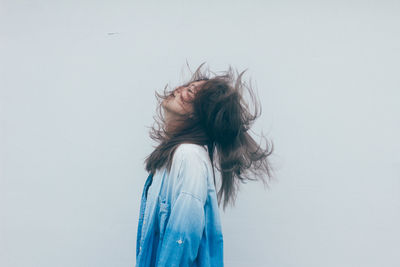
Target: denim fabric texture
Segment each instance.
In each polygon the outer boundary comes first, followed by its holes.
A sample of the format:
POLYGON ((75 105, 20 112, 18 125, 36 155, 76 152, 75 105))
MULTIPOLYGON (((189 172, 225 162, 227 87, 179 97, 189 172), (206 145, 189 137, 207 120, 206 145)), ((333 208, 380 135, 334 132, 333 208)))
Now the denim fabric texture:
POLYGON ((207 146, 184 143, 178 146, 174 153, 170 173, 164 167, 147 177, 141 199, 139 219, 137 231, 136 254, 136 267, 148 267, 153 266, 178 267, 218 267, 223 266, 223 237, 216 192, 213 179, 212 165, 208 155, 207 146))

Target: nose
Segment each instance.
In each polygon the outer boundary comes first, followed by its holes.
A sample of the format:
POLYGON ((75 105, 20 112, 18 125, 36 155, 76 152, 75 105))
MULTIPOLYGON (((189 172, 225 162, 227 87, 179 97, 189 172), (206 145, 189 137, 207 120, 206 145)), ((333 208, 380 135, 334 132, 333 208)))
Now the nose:
POLYGON ((181 92, 183 89, 182 85, 181 87, 176 88, 175 90, 175 94, 181 93, 181 92))

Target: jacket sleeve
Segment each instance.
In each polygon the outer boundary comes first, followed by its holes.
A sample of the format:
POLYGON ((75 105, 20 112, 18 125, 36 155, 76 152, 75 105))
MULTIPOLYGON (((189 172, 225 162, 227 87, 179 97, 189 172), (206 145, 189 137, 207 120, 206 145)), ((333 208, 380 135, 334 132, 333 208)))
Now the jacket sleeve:
POLYGON ((204 207, 207 196, 207 168, 205 163, 201 156, 194 151, 186 151, 182 158, 182 163, 177 177, 175 183, 174 197, 172 198, 170 214, 161 243, 159 244, 160 248, 158 256, 157 266, 167 266, 171 267, 176 266, 191 266, 197 256, 205 225, 205 220, 204 207))

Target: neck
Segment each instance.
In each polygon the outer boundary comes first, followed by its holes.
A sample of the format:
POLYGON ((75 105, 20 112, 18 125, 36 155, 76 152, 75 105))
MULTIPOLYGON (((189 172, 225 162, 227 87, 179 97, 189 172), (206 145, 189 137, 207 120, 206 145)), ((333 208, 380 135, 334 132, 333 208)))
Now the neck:
POLYGON ((177 128, 181 123, 182 117, 173 113, 166 111, 165 114, 165 118, 166 130, 168 131, 172 131, 172 130, 177 128))

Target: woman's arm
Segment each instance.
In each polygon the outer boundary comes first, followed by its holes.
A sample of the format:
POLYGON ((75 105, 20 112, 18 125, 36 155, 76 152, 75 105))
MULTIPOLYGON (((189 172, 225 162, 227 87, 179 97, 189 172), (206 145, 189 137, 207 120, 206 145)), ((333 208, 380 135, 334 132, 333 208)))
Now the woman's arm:
POLYGON ((200 243, 204 231, 205 223, 204 205, 207 197, 207 168, 205 163, 200 154, 195 151, 184 151, 181 158, 182 162, 178 177, 176 177, 174 195, 172 199, 170 215, 164 231, 163 239, 161 240, 157 263, 157 266, 190 266, 195 260, 197 256, 200 243))
POLYGON ((163 239, 161 243, 161 248, 158 257, 158 262, 157 266, 191 266, 197 256, 200 243, 203 234, 205 223, 204 210, 202 202, 196 197, 185 192, 181 192, 176 200, 171 212, 165 231, 163 239))

